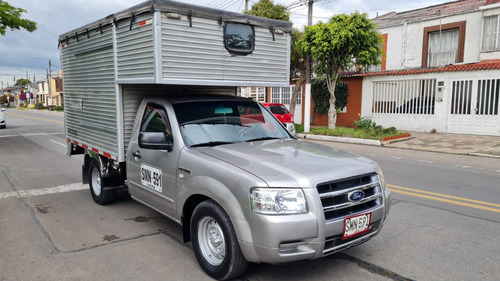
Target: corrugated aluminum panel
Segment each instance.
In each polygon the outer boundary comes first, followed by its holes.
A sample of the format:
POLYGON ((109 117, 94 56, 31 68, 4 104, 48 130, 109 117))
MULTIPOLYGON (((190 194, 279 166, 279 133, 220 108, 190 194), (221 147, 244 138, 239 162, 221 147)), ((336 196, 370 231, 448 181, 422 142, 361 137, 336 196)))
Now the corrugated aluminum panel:
POLYGON ((218 24, 218 20, 192 17, 192 28, 186 15, 179 19, 171 19, 162 14, 162 49, 163 79, 175 79, 233 81, 241 81, 262 82, 263 86, 267 82, 288 83, 288 34, 276 34, 274 42, 271 32, 267 29, 255 25, 255 49, 252 54, 245 56, 232 55, 225 49, 223 41, 223 26, 218 24))
POLYGON ((123 121, 124 141, 125 155, 128 148, 129 141, 132 136, 133 132, 135 118, 140 104, 142 100, 149 92, 147 89, 148 85, 122 85, 123 115, 123 121))
POLYGON ((225 53, 223 42, 223 27, 218 25, 216 20, 199 18, 194 18, 192 23, 193 27, 189 27, 189 22, 185 16, 182 16, 182 20, 171 19, 162 14, 162 52, 163 74, 164 78, 219 80, 223 78, 223 68, 222 64, 225 53))
POLYGON ((224 79, 239 81, 246 80, 268 82, 283 82, 288 83, 288 79, 287 75, 288 69, 288 40, 286 34, 275 34, 275 38, 274 42, 270 30, 259 27, 255 27, 255 48, 252 54, 247 56, 225 56, 223 64, 224 66, 224 79))
POLYGON ((162 85, 148 84, 143 84, 139 85, 122 85, 123 115, 124 142, 125 154, 128 147, 129 141, 133 133, 134 123, 136 120, 136 115, 141 102, 145 98, 157 97, 158 98, 176 95, 188 95, 211 94, 232 95, 236 95, 236 88, 232 87, 227 87, 223 88, 219 87, 205 87, 183 86, 162 85))
POLYGON ((125 20, 118 23, 118 27, 116 32, 117 48, 117 79, 142 78, 154 78, 154 51, 153 28, 153 23, 151 14, 147 13, 136 17, 131 30, 130 27, 130 20, 125 20))
POLYGON ((89 32, 89 37, 82 34, 78 40, 74 39, 62 44, 61 56, 64 78, 65 124, 67 137, 77 141, 94 147, 100 150, 114 155, 118 155, 117 146, 117 136, 115 86, 113 42, 113 33, 110 25, 102 28, 103 35, 98 31, 89 32))

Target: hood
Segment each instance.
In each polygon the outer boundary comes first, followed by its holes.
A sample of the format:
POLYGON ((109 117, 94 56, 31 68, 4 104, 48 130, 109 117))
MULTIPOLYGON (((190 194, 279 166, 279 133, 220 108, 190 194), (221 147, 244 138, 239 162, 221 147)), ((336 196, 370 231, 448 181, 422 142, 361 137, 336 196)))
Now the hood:
POLYGON ((241 143, 200 148, 200 152, 240 168, 262 179, 271 187, 314 187, 320 183, 365 174, 376 172, 378 166, 371 160, 347 152, 316 144, 297 140, 272 140, 241 143))

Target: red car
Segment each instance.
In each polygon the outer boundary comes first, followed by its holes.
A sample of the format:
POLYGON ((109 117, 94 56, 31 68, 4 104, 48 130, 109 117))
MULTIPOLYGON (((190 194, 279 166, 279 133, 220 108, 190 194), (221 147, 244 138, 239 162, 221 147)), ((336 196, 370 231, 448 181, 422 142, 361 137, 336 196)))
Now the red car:
POLYGON ((262 105, 268 109, 280 122, 284 124, 287 129, 292 133, 295 134, 294 118, 293 116, 283 104, 277 103, 262 103, 262 105))

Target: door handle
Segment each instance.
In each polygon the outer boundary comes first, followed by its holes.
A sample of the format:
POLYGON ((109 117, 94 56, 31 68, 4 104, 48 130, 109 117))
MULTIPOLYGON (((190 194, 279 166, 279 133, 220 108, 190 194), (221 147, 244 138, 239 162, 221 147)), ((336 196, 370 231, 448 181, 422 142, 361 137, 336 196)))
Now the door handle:
POLYGON ((141 158, 141 156, 139 151, 135 151, 137 152, 132 152, 132 156, 134 156, 136 158, 141 158))

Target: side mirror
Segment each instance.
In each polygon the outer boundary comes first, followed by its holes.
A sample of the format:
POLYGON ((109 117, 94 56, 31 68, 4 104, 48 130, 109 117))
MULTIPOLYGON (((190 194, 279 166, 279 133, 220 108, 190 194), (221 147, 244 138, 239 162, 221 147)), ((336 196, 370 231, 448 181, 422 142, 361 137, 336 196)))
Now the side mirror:
POLYGON ((138 141, 139 143, 139 147, 147 149, 152 149, 163 150, 172 151, 173 149, 173 144, 171 141, 167 140, 163 132, 140 132, 138 141))

